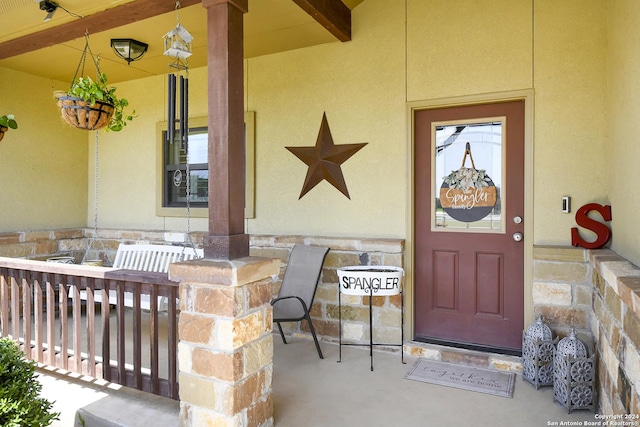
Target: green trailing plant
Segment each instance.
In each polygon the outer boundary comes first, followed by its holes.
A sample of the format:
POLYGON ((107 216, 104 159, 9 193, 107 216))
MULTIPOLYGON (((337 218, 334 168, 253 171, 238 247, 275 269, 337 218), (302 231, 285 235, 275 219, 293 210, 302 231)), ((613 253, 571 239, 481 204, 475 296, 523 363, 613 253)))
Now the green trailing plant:
POLYGON ((18 125, 13 114, 10 114, 6 115, 0 116, 0 126, 7 127, 5 128, 17 129, 18 125))
POLYGON ((49 426, 54 420, 58 420, 60 413, 52 412, 53 403, 40 397, 42 386, 37 380, 35 371, 36 365, 34 361, 25 359, 23 353, 16 342, 9 338, 0 338, 0 425, 4 427, 40 427, 49 426))
POLYGON ((115 93, 117 88, 108 86, 106 74, 100 73, 96 81, 88 77, 81 77, 77 79, 67 93, 70 96, 82 99, 90 105, 94 104, 98 101, 112 105, 114 108, 114 112, 107 126, 107 130, 116 132, 122 130, 135 116, 135 110, 130 114, 125 114, 125 108, 129 106, 128 100, 124 98, 118 98, 115 93))

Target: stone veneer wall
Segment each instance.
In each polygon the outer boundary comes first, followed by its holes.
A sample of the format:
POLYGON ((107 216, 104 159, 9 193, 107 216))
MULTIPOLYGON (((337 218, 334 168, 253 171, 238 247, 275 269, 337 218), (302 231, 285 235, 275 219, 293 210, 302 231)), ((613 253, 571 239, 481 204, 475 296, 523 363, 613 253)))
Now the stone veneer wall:
MULTIPOLYGON (((91 241, 95 230, 88 228, 12 232, 0 233, 0 256, 41 260, 53 257, 64 256, 74 256, 76 263, 81 262, 88 247, 87 259, 101 259, 107 266, 112 264, 117 250, 120 243, 138 243, 173 244, 167 240, 167 234, 173 234, 162 231, 144 230, 129 230, 99 229, 96 237, 91 241)), ((198 247, 202 247, 204 233, 192 233, 193 244, 198 247)))
POLYGON ((13 232, 0 233, 0 256, 41 260, 53 257, 64 256, 74 256, 76 263, 81 261, 90 243, 91 249, 88 259, 101 259, 107 263, 112 262, 120 242, 138 243, 147 242, 164 242, 164 233, 153 231, 103 230, 98 231, 98 237, 91 244, 92 229, 80 228, 69 229, 13 232))
POLYGON ((640 414, 640 269, 610 250, 599 250, 590 252, 590 261, 594 268, 593 277, 594 290, 592 331, 597 343, 598 361, 597 379, 599 394, 599 408, 603 414, 640 414))
POLYGON ((598 411, 604 414, 640 414, 640 269, 610 250, 590 250, 568 247, 534 247, 533 293, 534 313, 543 315, 546 322, 559 337, 566 336, 570 327, 576 327, 579 337, 589 348, 590 353, 597 352, 597 374, 598 411))
MULTIPOLYGON (((296 243, 331 247, 326 259, 311 313, 317 334, 323 339, 337 342, 339 338, 338 287, 337 269, 342 266, 357 265, 387 265, 404 267, 404 241, 397 239, 366 239, 294 236, 253 235, 250 239, 250 256, 278 258, 282 261, 279 279, 274 288, 274 296, 277 294, 291 249, 296 243)), ((106 265, 112 265, 119 243, 141 243, 170 244, 164 231, 98 229, 96 238, 90 242, 95 230, 88 228, 0 233, 0 256, 43 260, 54 256, 74 256, 76 262, 80 262, 88 246, 92 246, 87 259, 102 259, 106 265)), ((401 343, 401 296, 375 297, 372 302, 373 308, 374 342, 401 343)), ((341 300, 343 336, 345 342, 368 343, 369 331, 369 297, 343 295, 341 300)), ((288 334, 310 337, 306 322, 282 324, 288 334)), ((191 238, 195 246, 202 247, 204 233, 192 233, 191 238)))
MULTIPOLYGON (((339 341, 339 309, 337 268, 354 265, 363 266, 387 265, 404 268, 404 241, 396 239, 363 239, 293 236, 251 236, 250 251, 252 256, 261 256, 281 259, 282 263, 280 280, 274 288, 274 297, 277 293, 291 249, 296 244, 305 244, 328 247, 331 249, 327 256, 313 305, 310 311, 316 333, 325 340, 339 341)), ((401 309, 402 296, 374 297, 372 303, 373 308, 374 342, 392 344, 401 344, 401 309)), ((369 342, 369 297, 341 295, 343 342, 364 344, 369 342)), ((307 334, 309 330, 305 321, 295 323, 283 323, 284 332, 295 335, 307 334)))
POLYGON ((86 249, 86 245, 85 228, 71 229, 13 232, 0 233, 0 256, 16 258, 37 259, 43 260, 50 257, 61 256, 72 256, 81 259, 86 249))
MULTIPOLYGON (((533 277, 533 286, 532 293, 535 316, 542 315, 544 320, 553 331, 561 337, 568 335, 569 329, 573 327, 578 331, 578 336, 592 352, 594 345, 590 327, 590 321, 592 310, 592 269, 588 259, 588 251, 580 248, 552 246, 538 246, 534 248, 533 277)), ((530 324, 525 321, 525 328, 530 324)), ((530 323, 535 319, 529 319, 530 323)))

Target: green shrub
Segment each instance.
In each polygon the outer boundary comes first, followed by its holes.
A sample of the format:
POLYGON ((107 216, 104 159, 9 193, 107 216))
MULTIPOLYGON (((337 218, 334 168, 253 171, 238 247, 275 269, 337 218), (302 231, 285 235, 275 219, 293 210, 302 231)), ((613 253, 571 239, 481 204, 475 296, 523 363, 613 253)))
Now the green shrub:
POLYGON ((42 427, 50 425, 53 421, 59 419, 59 413, 51 413, 52 403, 39 396, 42 386, 37 380, 35 372, 36 365, 34 361, 25 359, 23 353, 16 342, 8 338, 0 338, 0 426, 7 427, 42 427))

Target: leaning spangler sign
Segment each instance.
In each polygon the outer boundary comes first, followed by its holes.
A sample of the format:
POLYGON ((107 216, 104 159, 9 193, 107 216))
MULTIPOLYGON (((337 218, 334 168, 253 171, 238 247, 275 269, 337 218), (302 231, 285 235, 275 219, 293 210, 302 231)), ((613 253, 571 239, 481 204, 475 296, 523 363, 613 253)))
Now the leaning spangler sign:
POLYGON ((460 168, 451 172, 444 180, 440 189, 440 202, 444 211, 451 217, 462 222, 474 222, 482 219, 491 213, 497 202, 497 191, 495 185, 484 169, 476 169, 471 154, 470 145, 467 141, 464 157, 460 168), (472 164, 471 168, 464 166, 468 154, 472 164))

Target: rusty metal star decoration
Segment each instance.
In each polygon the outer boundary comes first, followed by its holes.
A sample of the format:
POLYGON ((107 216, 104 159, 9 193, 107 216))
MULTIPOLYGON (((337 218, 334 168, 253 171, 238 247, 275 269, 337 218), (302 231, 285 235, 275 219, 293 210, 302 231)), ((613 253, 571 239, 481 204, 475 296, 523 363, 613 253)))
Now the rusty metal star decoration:
POLYGON ((368 143, 363 143, 335 145, 333 140, 325 113, 323 115, 321 125, 315 146, 299 147, 285 147, 308 166, 308 170, 306 176, 299 198, 300 199, 318 184, 324 180, 328 182, 350 199, 350 197, 344 177, 340 166, 353 155, 368 143))

